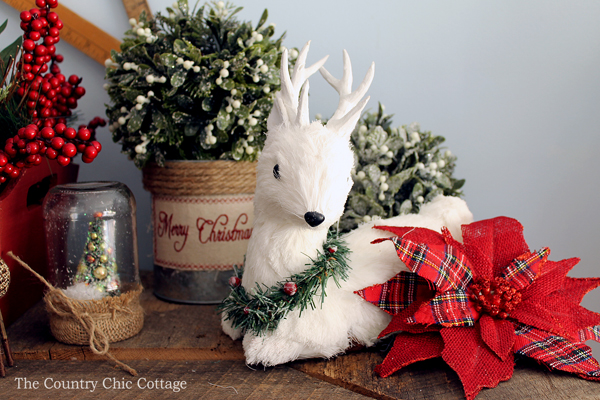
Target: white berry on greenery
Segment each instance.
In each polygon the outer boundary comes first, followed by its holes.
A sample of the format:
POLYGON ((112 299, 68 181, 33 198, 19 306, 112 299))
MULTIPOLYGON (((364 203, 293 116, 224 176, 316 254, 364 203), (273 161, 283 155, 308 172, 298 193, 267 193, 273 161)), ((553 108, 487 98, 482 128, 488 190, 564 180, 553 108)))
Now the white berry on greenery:
POLYGON ((340 230, 347 231, 353 229, 361 223, 370 221, 375 218, 387 218, 397 215, 418 212, 421 205, 428 202, 438 195, 461 196, 464 180, 458 180, 453 177, 456 158, 449 150, 444 150, 439 147, 445 140, 443 136, 435 136, 428 132, 422 132, 418 123, 413 123, 408 126, 392 127, 392 116, 384 114, 384 107, 380 104, 377 112, 364 114, 351 136, 351 140, 355 151, 355 159, 354 184, 350 192, 340 224, 340 230))
POLYGON ((187 0, 178 0, 163 13, 157 13, 153 20, 142 13, 139 20, 129 19, 130 28, 123 39, 120 52, 113 52, 106 63, 107 91, 112 102, 107 108, 113 139, 139 168, 152 161, 164 166, 164 160, 192 159, 199 160, 225 159, 242 161, 256 161, 264 145, 267 119, 273 104, 274 94, 279 88, 279 65, 281 58, 282 37, 274 38, 274 24, 267 24, 268 13, 266 9, 257 24, 237 20, 235 14, 240 10, 230 3, 224 2, 190 5, 187 0), (252 147, 241 141, 251 134, 252 147))

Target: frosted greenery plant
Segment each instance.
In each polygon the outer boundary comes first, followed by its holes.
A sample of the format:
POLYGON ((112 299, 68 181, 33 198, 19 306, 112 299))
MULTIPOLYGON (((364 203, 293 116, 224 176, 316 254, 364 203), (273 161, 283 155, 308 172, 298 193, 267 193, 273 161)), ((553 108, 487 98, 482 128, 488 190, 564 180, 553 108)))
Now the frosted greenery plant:
POLYGON ((384 106, 380 104, 377 113, 366 112, 358 123, 351 137, 355 152, 355 168, 353 172, 354 184, 349 195, 339 227, 341 231, 348 231, 357 227, 360 222, 367 222, 378 217, 385 218, 408 213, 417 213, 421 205, 429 201, 439 194, 454 196, 460 196, 464 180, 457 180, 452 176, 455 166, 456 157, 449 151, 439 147, 446 139, 441 136, 435 136, 428 132, 423 132, 417 122, 406 126, 392 127, 392 115, 384 115, 384 106))
MULTIPOLYGON (((266 9, 255 28, 248 22, 240 22, 234 17, 241 9, 220 0, 190 11, 187 0, 179 0, 163 15, 159 12, 153 20, 142 14, 139 21, 129 20, 132 28, 125 33, 120 52, 113 52, 106 64, 106 89, 113 104, 106 106, 114 141, 122 144, 122 150, 140 167, 153 160, 162 166, 165 160, 207 160, 222 159, 250 161, 257 160, 265 141, 266 121, 273 103, 274 94, 279 88, 280 47, 283 37, 272 39, 275 26, 266 24, 268 14, 266 9)), ((292 56, 298 52, 292 49, 292 56)))

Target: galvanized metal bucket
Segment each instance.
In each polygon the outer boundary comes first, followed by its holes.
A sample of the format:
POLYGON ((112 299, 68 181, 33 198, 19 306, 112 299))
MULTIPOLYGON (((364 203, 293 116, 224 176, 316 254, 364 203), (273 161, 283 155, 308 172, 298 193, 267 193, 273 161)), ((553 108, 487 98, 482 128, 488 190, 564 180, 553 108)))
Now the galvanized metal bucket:
POLYGON ((154 259, 155 295, 163 300, 191 304, 217 304, 228 295, 230 289, 228 281, 233 274, 234 264, 241 267, 252 230, 254 189, 256 185, 256 163, 228 161, 169 161, 162 167, 151 165, 143 169, 144 188, 152 193, 154 240, 154 259))

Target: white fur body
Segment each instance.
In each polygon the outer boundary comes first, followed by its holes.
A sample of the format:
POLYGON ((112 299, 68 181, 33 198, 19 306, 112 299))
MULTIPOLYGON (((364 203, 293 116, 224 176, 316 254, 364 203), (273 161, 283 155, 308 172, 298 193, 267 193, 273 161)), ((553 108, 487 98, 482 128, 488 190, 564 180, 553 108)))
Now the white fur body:
MULTIPOLYGON (((308 123, 307 101, 308 83, 303 87, 301 104, 297 104, 299 90, 309 75, 322 65, 324 59, 309 68, 303 69, 308 45, 301 52, 292 78, 286 77, 287 71, 282 70, 282 94, 277 93, 276 104, 269 119, 267 140, 257 166, 257 183, 254 204, 254 226, 247 253, 242 284, 251 294, 257 284, 268 287, 306 269, 311 258, 315 259, 325 242, 328 230, 342 215, 347 196, 352 186, 351 173, 354 160, 349 137, 366 103, 362 98, 372 78, 372 67, 358 90, 350 94, 351 72, 348 83, 349 59, 344 51, 344 77, 339 82, 325 71, 323 75, 340 93, 340 104, 331 121, 325 126, 318 122, 308 123), (309 224, 305 214, 317 211, 324 219, 314 227, 309 224)), ((274 331, 259 336, 248 331, 243 340, 246 362, 250 364, 277 365, 301 358, 330 357, 343 352, 354 343, 371 346, 392 318, 379 308, 363 300, 354 291, 387 281, 406 267, 399 259, 392 243, 370 244, 376 238, 390 236, 387 232, 372 229, 372 225, 413 226, 425 227, 439 231, 446 225, 456 238, 460 238, 460 225, 472 222, 472 216, 463 200, 440 196, 424 206, 418 215, 405 215, 366 224, 349 233, 344 238, 350 250, 349 276, 338 288, 332 280, 328 283, 324 304, 317 299, 315 309, 290 312, 274 331)), ((223 318, 223 330, 234 339, 241 338, 241 332, 223 318)), ((288 65, 286 52, 281 65, 288 65)))

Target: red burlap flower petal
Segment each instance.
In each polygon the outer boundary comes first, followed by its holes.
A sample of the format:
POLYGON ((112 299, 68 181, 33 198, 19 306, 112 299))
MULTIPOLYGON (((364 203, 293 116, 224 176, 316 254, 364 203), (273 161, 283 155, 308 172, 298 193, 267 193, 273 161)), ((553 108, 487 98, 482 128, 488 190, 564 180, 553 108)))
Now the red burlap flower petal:
POLYGON ((492 319, 489 315, 484 315, 479 319, 481 337, 488 346, 501 360, 505 360, 509 355, 512 359, 513 355, 512 352, 515 340, 514 326, 512 322, 505 320, 492 319))
POLYGON ((557 324, 556 328, 553 332, 558 334, 570 340, 577 341, 579 337, 579 332, 587 327, 600 325, 600 314, 589 310, 573 302, 573 298, 563 293, 560 294, 554 293, 544 300, 540 305, 544 307, 557 319, 557 324))
POLYGON ((563 284, 567 273, 579 262, 579 258, 573 258, 569 259, 563 260, 557 262, 551 261, 547 261, 544 266, 542 273, 533 283, 522 291, 523 302, 528 302, 537 303, 553 292, 559 290, 563 284))
POLYGON ((444 341, 444 349, 441 355, 446 362, 458 375, 463 385, 467 400, 474 399, 481 389, 486 387, 491 388, 497 386, 499 382, 510 379, 513 373, 514 365, 514 360, 511 356, 502 361, 490 350, 481 337, 478 324, 474 327, 463 327, 443 328, 440 332, 444 341))
POLYGON ((375 367, 375 372, 382 377, 386 377, 402 368, 415 362, 440 357, 443 349, 443 342, 441 336, 437 333, 425 333, 417 335, 408 333, 399 333, 396 337, 392 348, 387 355, 382 364, 375 367))
POLYGON ((489 279, 493 276, 499 276, 502 270, 514 259, 524 253, 528 252, 529 248, 526 243, 523 236, 523 227, 517 220, 505 217, 496 217, 496 218, 475 222, 468 225, 462 225, 463 237, 463 242, 465 246, 465 251, 472 264, 476 265, 477 277, 481 273, 481 277, 489 279), (485 270, 489 265, 492 269, 492 273, 483 275, 485 270))
POLYGON ((540 304, 532 302, 519 304, 515 311, 511 311, 510 318, 514 319, 526 325, 530 325, 543 330, 556 333, 560 332, 561 328, 559 319, 555 317, 555 315, 540 304))
POLYGON ((515 353, 521 354, 535 359, 551 368, 560 370, 576 374, 585 379, 590 380, 600 381, 600 365, 597 360, 593 358, 591 349, 583 343, 574 343, 562 337, 548 333, 532 327, 523 325, 516 330, 515 353))
POLYGON ((573 278, 567 276, 561 287, 556 293, 563 293, 569 296, 574 304, 580 304, 586 294, 590 291, 600 286, 600 278, 573 278))

